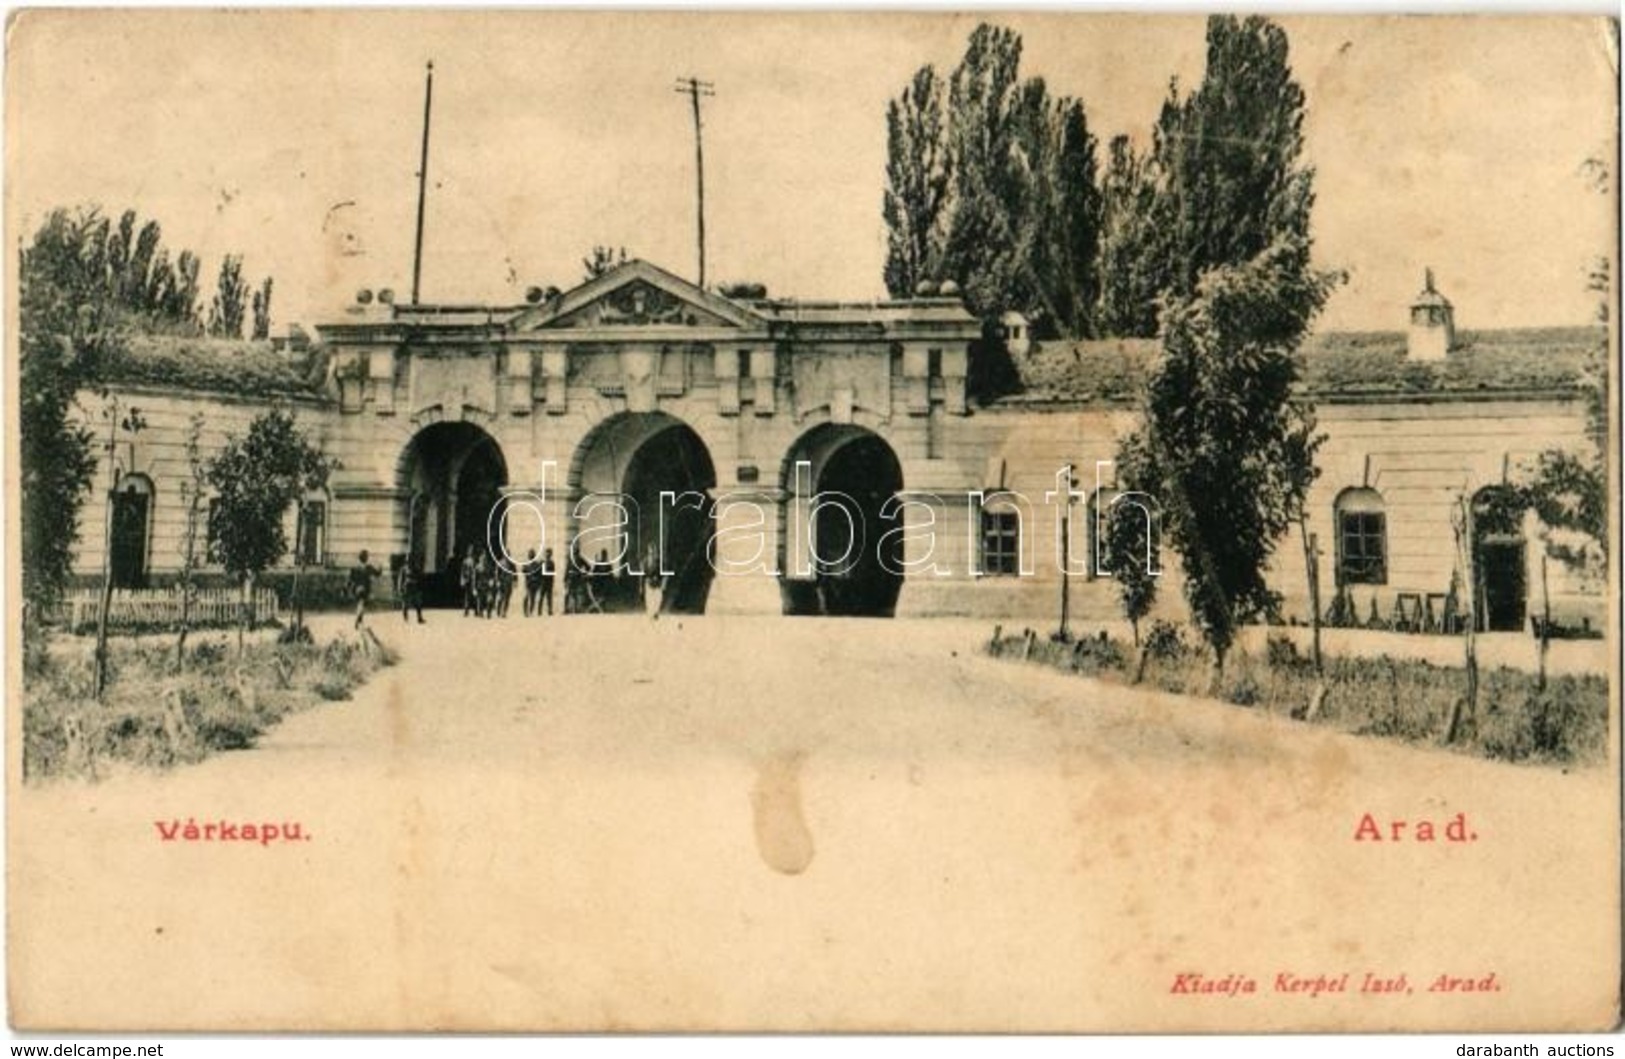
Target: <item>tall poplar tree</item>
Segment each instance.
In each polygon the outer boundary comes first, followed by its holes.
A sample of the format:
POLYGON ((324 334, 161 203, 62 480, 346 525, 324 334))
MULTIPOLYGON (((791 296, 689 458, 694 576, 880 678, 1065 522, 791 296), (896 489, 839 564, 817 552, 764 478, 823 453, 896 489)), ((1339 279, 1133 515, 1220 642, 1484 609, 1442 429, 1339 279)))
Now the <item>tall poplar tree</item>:
POLYGON ((883 214, 888 229, 887 288, 895 297, 913 294, 923 285, 954 281, 972 312, 985 318, 1013 308, 1031 317, 1038 332, 1094 335, 1100 210, 1094 142, 1081 101, 1052 95, 1042 78, 1019 79, 1022 39, 1009 29, 983 24, 971 34, 964 57, 945 81, 927 65, 888 107, 888 162, 883 214))
POLYGON ((1167 283, 1161 317, 1162 351, 1149 380, 1144 414, 1133 443, 1145 457, 1136 487, 1151 493, 1163 505, 1163 536, 1183 557, 1185 594, 1195 623, 1214 652, 1215 672, 1220 672, 1241 623, 1265 614, 1273 601, 1264 574, 1277 543, 1296 520, 1316 473, 1312 457, 1319 442, 1312 410, 1296 396, 1298 347, 1338 277, 1312 267, 1309 222, 1313 172, 1300 163, 1304 96, 1291 76, 1285 32, 1265 19, 1212 16, 1208 23, 1208 65, 1201 88, 1184 101, 1172 92, 1158 126, 1155 149, 1168 223, 1167 283))
POLYGON ((884 277, 888 292, 895 297, 912 297, 922 284, 940 282, 945 239, 950 178, 945 133, 945 86, 932 65, 922 66, 900 98, 890 101, 887 111, 888 148, 887 181, 882 210, 888 229, 888 249, 884 277))

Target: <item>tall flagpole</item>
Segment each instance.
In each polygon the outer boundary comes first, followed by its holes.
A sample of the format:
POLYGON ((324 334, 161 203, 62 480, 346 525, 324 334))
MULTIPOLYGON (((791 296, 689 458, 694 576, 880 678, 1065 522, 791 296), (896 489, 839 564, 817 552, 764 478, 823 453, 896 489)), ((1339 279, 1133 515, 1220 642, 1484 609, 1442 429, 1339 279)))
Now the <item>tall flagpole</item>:
POLYGON ((425 98, 417 209, 411 301, 414 306, 419 303, 426 190, 433 80, 433 60, 427 63, 425 98))

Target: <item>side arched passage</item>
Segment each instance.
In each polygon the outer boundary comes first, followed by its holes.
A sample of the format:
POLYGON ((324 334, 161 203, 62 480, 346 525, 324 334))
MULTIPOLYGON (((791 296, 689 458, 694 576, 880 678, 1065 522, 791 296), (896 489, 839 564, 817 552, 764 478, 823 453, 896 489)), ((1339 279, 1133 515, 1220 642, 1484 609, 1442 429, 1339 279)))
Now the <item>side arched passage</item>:
POLYGON ((903 490, 902 466, 889 444, 875 432, 854 425, 823 424, 806 433, 792 446, 781 469, 781 485, 786 496, 779 539, 782 600, 785 614, 893 617, 902 587, 902 515, 895 505, 888 511, 886 503, 903 490))

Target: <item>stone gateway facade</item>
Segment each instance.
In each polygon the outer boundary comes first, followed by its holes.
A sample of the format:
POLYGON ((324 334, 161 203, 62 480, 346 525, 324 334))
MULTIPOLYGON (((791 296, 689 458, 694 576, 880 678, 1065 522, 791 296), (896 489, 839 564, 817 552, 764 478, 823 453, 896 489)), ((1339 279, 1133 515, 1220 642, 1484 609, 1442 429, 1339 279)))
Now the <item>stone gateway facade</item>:
MULTIPOLYGON (((160 586, 180 568, 187 425, 201 412, 205 454, 270 406, 291 409, 305 433, 341 464, 324 495, 309 497, 290 560, 340 571, 361 550, 421 566, 431 601, 454 599, 459 561, 473 548, 521 559, 550 547, 561 569, 573 553, 628 574, 662 572, 667 606, 684 613, 1055 616, 1064 586, 1079 621, 1116 617, 1114 585, 1095 570, 1098 512, 1117 495, 1109 460, 1137 414, 1137 389, 1157 348, 1148 341, 1034 342, 1019 319, 980 322, 952 297, 856 303, 727 298, 636 260, 550 299, 515 307, 356 305, 308 345, 144 339, 108 368, 110 393, 142 411, 148 428, 120 441, 114 502, 86 504, 77 560, 84 576, 100 573, 107 538, 115 584, 160 586)), ((1590 329, 1457 334, 1452 309, 1429 279, 1402 332, 1319 336, 1304 353, 1304 386, 1325 436, 1307 526, 1319 544, 1322 603, 1364 622, 1442 611, 1451 592, 1453 501, 1516 481, 1545 449, 1589 447, 1584 369, 1604 333, 1590 329)), ((1528 520, 1483 534, 1475 556, 1487 628, 1521 628, 1539 597, 1543 528, 1528 520)), ((1548 563, 1544 580, 1555 618, 1601 623, 1601 576, 1548 563)), ((1274 574, 1285 620, 1306 620, 1308 589, 1302 545, 1282 541, 1274 574)), ((1172 579, 1158 606, 1184 613, 1172 579)))

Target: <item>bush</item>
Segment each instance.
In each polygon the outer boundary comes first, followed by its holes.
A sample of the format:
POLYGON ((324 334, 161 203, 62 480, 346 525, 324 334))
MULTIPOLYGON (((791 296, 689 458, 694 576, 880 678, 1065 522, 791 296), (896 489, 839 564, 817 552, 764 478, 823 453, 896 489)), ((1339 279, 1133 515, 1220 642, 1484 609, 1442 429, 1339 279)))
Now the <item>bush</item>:
POLYGON ((1186 644, 1180 628, 1167 620, 1159 619, 1153 623, 1144 640, 1143 649, 1150 658, 1160 660, 1174 660, 1186 653, 1186 644))
POLYGON ((260 718, 244 708, 243 704, 226 700, 214 701, 202 710, 195 729, 198 741, 208 750, 233 750, 250 748, 264 730, 260 718))
POLYGON ((1308 662, 1300 654, 1294 641, 1288 636, 1272 636, 1267 639, 1266 652, 1266 660, 1270 667, 1290 670, 1308 662))
POLYGON ((1257 705, 1264 696, 1264 692, 1253 670, 1253 666, 1245 654, 1236 657, 1224 674, 1222 686, 1222 697, 1233 705, 1252 706, 1257 705))

